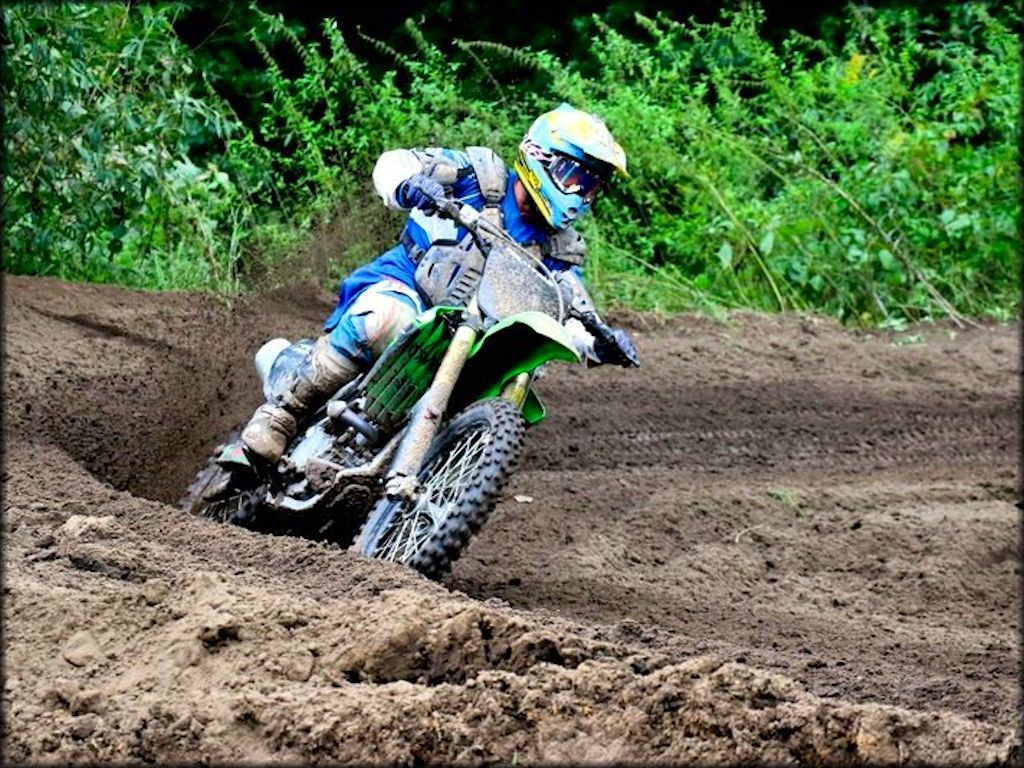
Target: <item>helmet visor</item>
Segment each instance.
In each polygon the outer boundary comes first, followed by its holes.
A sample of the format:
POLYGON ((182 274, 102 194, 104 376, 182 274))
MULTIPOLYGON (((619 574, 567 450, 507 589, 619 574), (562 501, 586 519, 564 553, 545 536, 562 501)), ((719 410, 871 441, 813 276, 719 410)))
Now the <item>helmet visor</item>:
POLYGON ((594 197, 604 181, 603 177, 583 165, 573 158, 563 155, 555 155, 548 168, 550 176, 556 187, 563 193, 580 195, 585 201, 590 202, 594 197))

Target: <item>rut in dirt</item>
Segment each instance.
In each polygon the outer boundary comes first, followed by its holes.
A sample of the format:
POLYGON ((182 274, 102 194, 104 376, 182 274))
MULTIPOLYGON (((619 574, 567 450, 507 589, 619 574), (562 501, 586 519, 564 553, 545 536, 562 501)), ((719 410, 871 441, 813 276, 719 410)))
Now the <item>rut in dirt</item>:
MULTIPOLYGON (((261 398, 251 355, 266 338, 315 334, 332 298, 315 289, 295 289, 229 306, 187 294, 156 295, 33 279, 6 279, 4 425, 8 449, 6 495, 17 508, 13 544, 22 591, 59 590, 23 600, 40 614, 17 609, 23 643, 63 644, 58 615, 45 609, 62 590, 92 590, 82 603, 164 582, 174 598, 201 607, 236 577, 255 606, 280 589, 306 606, 275 644, 291 655, 292 635, 305 633, 322 647, 307 678, 286 685, 309 686, 311 702, 342 685, 384 685, 406 657, 434 660, 397 678, 435 689, 440 681, 462 686, 486 669, 528 677, 539 662, 573 670, 586 660, 631 658, 637 702, 652 694, 639 681, 692 659, 700 679, 738 685, 746 665, 791 679, 824 702, 900 706, 919 713, 946 712, 998 729, 1018 725, 1020 558, 1018 495, 1019 358, 1016 325, 962 330, 935 325, 902 334, 853 332, 819 318, 738 314, 728 324, 688 315, 664 324, 642 316, 622 318, 635 332, 644 362, 640 371, 553 366, 538 385, 550 418, 527 434, 525 457, 495 514, 440 586, 306 542, 217 529, 171 510, 212 447, 246 419, 261 398), (451 658, 389 640, 367 640, 382 656, 326 654, 335 632, 371 633, 404 623, 447 627, 428 647, 481 648, 451 658), (313 605, 338 600, 361 605, 369 623, 326 629, 313 605), (60 532, 72 514, 114 516, 108 531, 60 532), (198 570, 218 574, 197 587, 188 575, 198 570), (433 614, 449 589, 457 607, 433 614), (390 604, 397 624, 375 612, 390 604)), ((243 680, 252 654, 236 651, 268 614, 255 607, 200 649, 193 671, 221 659, 228 680, 243 680)), ((143 631, 145 599, 109 617, 128 641, 177 622, 172 611, 143 631)), ((153 689, 173 705, 200 689, 156 678, 153 689)), ((38 676, 59 678, 64 661, 36 650, 38 676)), ((240 750, 291 748, 261 733, 240 750)), ((269 701, 253 705, 252 718, 272 718, 269 701)), ((19 722, 41 724, 22 708, 19 722)), ((423 754, 446 754, 434 743, 423 754)))

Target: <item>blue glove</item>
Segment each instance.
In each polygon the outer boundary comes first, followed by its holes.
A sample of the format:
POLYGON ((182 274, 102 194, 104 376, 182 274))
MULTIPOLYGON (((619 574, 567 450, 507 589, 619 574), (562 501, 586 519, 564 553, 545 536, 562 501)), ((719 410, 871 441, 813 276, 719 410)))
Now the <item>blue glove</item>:
POLYGON ((625 368, 634 367, 640 367, 640 363, 638 351, 633 341, 627 332, 620 328, 612 330, 610 338, 604 339, 598 338, 594 345, 594 352, 602 364, 617 364, 625 368))
POLYGON ((445 197, 444 187, 437 181, 427 176, 420 174, 416 174, 400 184, 396 191, 396 202, 404 208, 418 208, 427 213, 433 213, 437 207, 434 200, 445 197))

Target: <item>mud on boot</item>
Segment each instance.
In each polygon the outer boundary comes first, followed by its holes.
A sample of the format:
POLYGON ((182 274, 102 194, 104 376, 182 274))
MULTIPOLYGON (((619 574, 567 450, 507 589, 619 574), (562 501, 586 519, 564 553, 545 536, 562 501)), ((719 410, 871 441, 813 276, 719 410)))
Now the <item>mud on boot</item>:
POLYGON ((296 369, 283 379, 281 388, 270 396, 267 402, 257 408, 240 436, 248 455, 252 458, 273 465, 279 461, 289 443, 295 436, 300 422, 304 420, 340 388, 358 375, 360 367, 356 362, 338 352, 330 343, 326 334, 318 338, 307 356, 296 369))
POLYGON ((280 459, 289 441, 295 436, 297 428, 297 419, 282 406, 265 403, 257 408, 241 435, 247 453, 269 464, 276 464, 280 459))

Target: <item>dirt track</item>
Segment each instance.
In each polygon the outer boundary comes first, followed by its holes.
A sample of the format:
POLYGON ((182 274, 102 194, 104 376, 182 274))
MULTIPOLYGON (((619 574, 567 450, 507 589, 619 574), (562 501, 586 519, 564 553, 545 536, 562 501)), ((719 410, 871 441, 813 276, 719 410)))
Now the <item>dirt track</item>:
POLYGON ((551 417, 530 433, 526 462, 494 517, 442 584, 304 540, 262 536, 188 517, 173 506, 212 444, 247 416, 259 397, 250 355, 270 335, 308 336, 329 309, 330 297, 306 288, 229 309, 205 298, 6 277, 4 289, 4 756, 15 761, 589 761, 1011 762, 1020 759, 1020 535, 1017 509, 1020 411, 1018 327, 914 329, 923 338, 850 332, 822 319, 742 315, 727 324, 688 315, 665 325, 633 320, 645 365, 640 371, 555 369, 539 384, 551 417))

